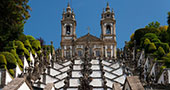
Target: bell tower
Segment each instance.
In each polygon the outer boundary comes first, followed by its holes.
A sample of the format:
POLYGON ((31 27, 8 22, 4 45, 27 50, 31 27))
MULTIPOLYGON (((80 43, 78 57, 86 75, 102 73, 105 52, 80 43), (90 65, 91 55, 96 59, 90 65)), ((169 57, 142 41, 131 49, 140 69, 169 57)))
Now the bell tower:
POLYGON ((75 32, 76 28, 76 24, 75 15, 73 9, 71 9, 69 2, 66 9, 66 12, 64 9, 63 11, 61 23, 61 31, 62 29, 61 34, 61 43, 60 43, 62 51, 62 57, 71 57, 73 54, 73 45, 72 45, 73 43, 76 39, 76 34, 75 32))
POLYGON ((116 21, 114 15, 113 8, 111 12, 110 8, 109 3, 107 3, 107 8, 106 6, 105 10, 103 9, 102 15, 100 23, 101 27, 101 40, 103 40, 104 44, 104 53, 105 57, 112 57, 116 58, 116 44, 117 46, 116 39, 116 34, 115 27, 116 21))

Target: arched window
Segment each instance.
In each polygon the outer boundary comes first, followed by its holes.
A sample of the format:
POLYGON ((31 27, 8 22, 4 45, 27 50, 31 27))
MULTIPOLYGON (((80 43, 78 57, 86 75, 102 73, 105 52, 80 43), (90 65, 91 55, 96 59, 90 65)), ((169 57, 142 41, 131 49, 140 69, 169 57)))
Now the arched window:
POLYGON ((67 25, 66 28, 66 35, 70 35, 71 34, 71 30, 69 29, 71 29, 69 25, 67 25))
POLYGON ((111 34, 111 27, 112 26, 108 25, 106 27, 106 34, 111 34))

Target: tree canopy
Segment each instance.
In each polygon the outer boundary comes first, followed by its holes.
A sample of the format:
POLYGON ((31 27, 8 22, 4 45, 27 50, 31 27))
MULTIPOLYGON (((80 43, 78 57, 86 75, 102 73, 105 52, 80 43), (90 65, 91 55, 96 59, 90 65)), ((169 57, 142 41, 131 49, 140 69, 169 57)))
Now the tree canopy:
POLYGON ((6 44, 10 41, 19 39, 20 35, 23 35, 23 32, 24 24, 26 21, 30 16, 29 12, 31 9, 29 5, 27 4, 29 0, 1 0, 0 7, 0 15, 1 13, 0 18, 0 47, 2 47, 6 46, 6 44))

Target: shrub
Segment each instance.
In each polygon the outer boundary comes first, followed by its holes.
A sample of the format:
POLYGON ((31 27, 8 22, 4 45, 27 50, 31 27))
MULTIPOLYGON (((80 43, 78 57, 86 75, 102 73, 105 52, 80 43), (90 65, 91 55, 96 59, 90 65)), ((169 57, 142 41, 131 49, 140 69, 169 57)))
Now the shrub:
POLYGON ((7 68, 12 69, 16 67, 16 60, 13 54, 9 52, 2 52, 2 53, 5 57, 7 61, 7 68))
POLYGON ((165 26, 163 26, 159 27, 159 30, 162 31, 167 31, 168 27, 167 25, 165 26))
POLYGON ((28 59, 27 57, 27 61, 30 62, 31 62, 30 56, 28 59))
POLYGON ((23 63, 21 59, 17 59, 19 60, 17 61, 19 65, 21 68, 22 70, 23 68, 23 63))
POLYGON ((151 53, 155 51, 157 49, 154 43, 150 43, 148 48, 148 52, 151 53))
POLYGON ((26 58, 30 57, 30 55, 29 51, 25 48, 24 49, 24 54, 26 57, 26 58))
POLYGON ((162 73, 163 69, 168 68, 165 66, 161 66, 160 70, 162 73))
POLYGON ((0 68, 6 68, 7 62, 5 56, 2 54, 0 54, 0 68))
POLYGON ((162 42, 157 38, 155 38, 150 41, 155 43, 156 42, 160 42, 158 43, 162 42))
POLYGON ((41 51, 39 51, 41 50, 37 51, 37 55, 40 56, 41 55, 41 51))
POLYGON ((170 53, 167 54, 167 55, 162 58, 164 60, 165 64, 165 66, 170 67, 170 53))
POLYGON ((143 38, 145 38, 143 39, 147 38, 152 41, 154 39, 158 39, 157 35, 153 33, 146 33, 143 38))
POLYGON ((21 50, 25 50, 23 49, 25 48, 23 43, 20 41, 15 41, 15 46, 17 46, 17 49, 21 50))
POLYGON ((32 41, 36 40, 33 36, 29 35, 26 36, 26 38, 30 41, 32 41))
POLYGON ((143 44, 144 48, 147 48, 150 43, 151 43, 149 39, 147 37, 144 42, 144 46, 143 44))
POLYGON ((0 66, 7 65, 7 62, 5 56, 2 54, 0 54, 0 66))
POLYGON ((24 48, 25 48, 23 43, 20 41, 16 41, 15 44, 17 46, 16 50, 17 48, 16 52, 17 50, 17 54, 22 55, 24 55, 24 48))
POLYGON ((32 48, 31 44, 30 44, 29 40, 25 40, 24 42, 25 48, 26 48, 30 51, 32 48))
POLYGON ((32 46, 35 51, 37 51, 41 50, 41 45, 39 41, 38 40, 34 40, 32 43, 32 46))
POLYGON ((32 55, 35 56, 35 52, 34 49, 31 49, 32 55))
MULTIPOLYGON (((136 40, 136 44, 139 45, 141 44, 141 38, 143 38, 143 36, 147 33, 153 33, 157 35, 158 35, 160 31, 157 29, 151 28, 153 29, 149 28, 142 28, 135 31, 134 39, 136 40)), ((145 39, 144 38, 144 40, 145 40, 145 39)))
POLYGON ((12 69, 7 70, 9 71, 10 75, 14 77, 14 70, 12 69))
POLYGON ((165 55, 165 52, 163 48, 161 47, 159 47, 158 50, 158 55, 161 57, 165 55))
POLYGON ((161 43, 162 48, 166 51, 164 52, 169 52, 169 47, 168 43, 161 43))
POLYGON ((16 49, 12 49, 11 52, 15 57, 20 67, 23 68, 23 64, 21 59, 19 57, 17 53, 16 55, 16 49))

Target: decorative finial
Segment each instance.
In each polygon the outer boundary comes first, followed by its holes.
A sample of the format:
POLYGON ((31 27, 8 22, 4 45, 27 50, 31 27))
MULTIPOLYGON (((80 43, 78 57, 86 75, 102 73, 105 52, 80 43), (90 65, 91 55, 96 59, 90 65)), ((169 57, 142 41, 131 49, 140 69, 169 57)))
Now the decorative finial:
POLYGON ((70 7, 69 1, 67 7, 70 7))
POLYGON ((106 11, 110 11, 109 3, 107 1, 107 4, 106 11))
POLYGON ((73 7, 72 9, 72 13, 74 13, 73 7))
POLYGON ((109 6, 109 3, 107 1, 107 6, 109 6))
POLYGON ((113 8, 112 9, 112 13, 114 13, 113 8))
POLYGON ((71 8, 69 2, 68 3, 67 8, 67 12, 70 12, 71 14, 71 8))
POLYGON ((90 31, 90 27, 87 27, 88 33, 89 35, 90 31))

